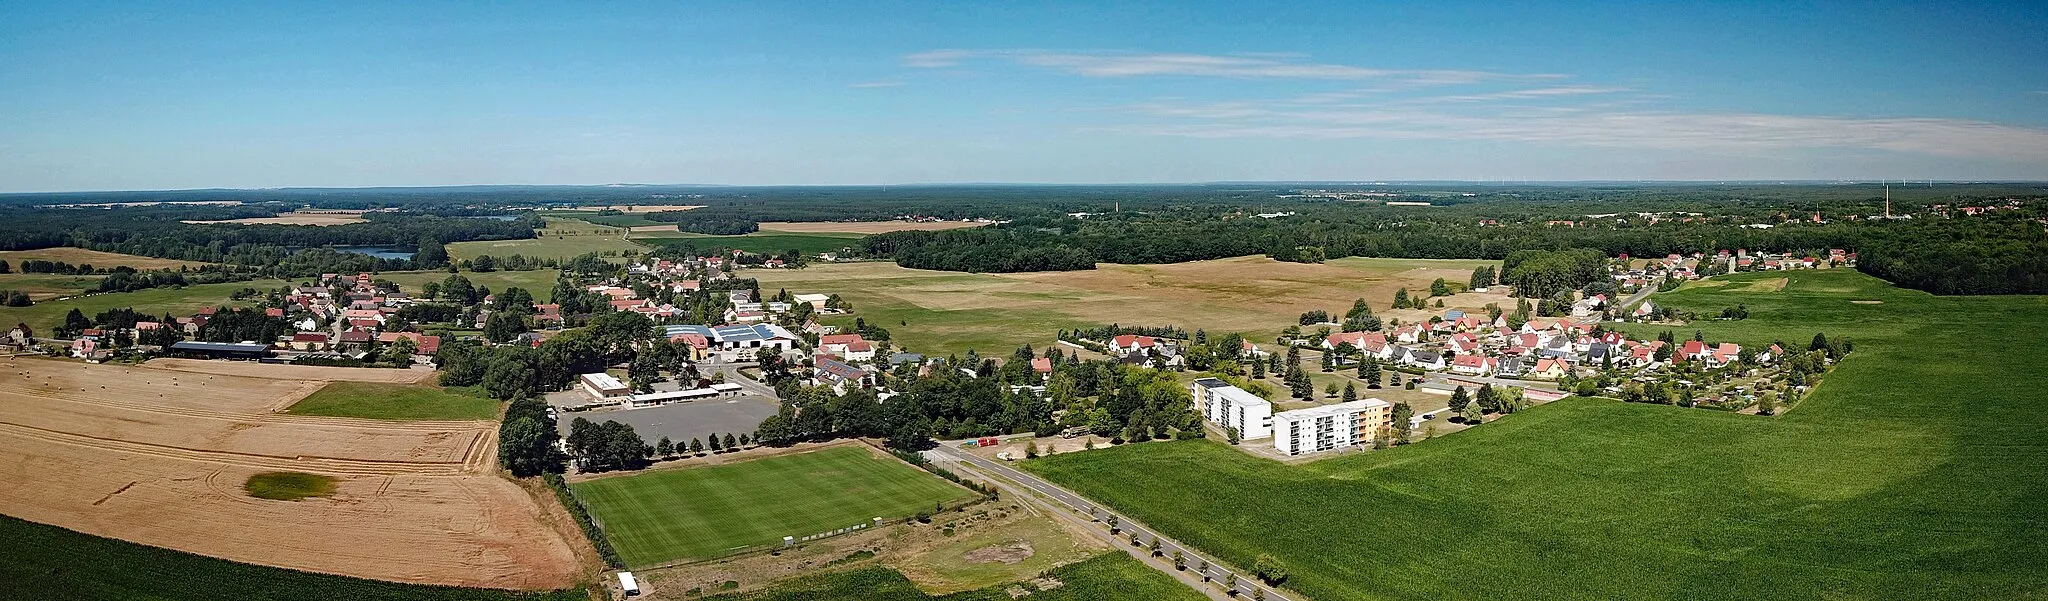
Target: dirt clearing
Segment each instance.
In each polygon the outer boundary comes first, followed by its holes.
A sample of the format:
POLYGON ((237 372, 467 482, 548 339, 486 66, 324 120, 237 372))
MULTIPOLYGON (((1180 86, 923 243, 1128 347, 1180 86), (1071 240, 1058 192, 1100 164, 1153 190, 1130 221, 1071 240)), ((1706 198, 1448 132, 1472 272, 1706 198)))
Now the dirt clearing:
POLYGON ((0 480, 0 505, 9 515, 93 534, 250 563, 401 582, 506 588, 556 588, 573 584, 578 572, 573 552, 524 490, 494 473, 495 428, 491 422, 397 422, 272 414, 321 386, 323 381, 241 377, 161 369, 20 358, 0 360, 0 480), (293 472, 334 478, 331 496, 281 501, 252 498, 244 488, 251 477, 268 472, 293 472))
POLYGON ((160 370, 281 380, 329 382, 327 381, 352 381, 405 384, 422 382, 435 374, 433 370, 424 368, 404 369, 336 367, 259 363, 248 361, 231 361, 160 358, 148 361, 145 366, 160 370))
POLYGON ((1744 287, 1731 289, 1731 291, 1740 292, 1774 292, 1781 291, 1786 287, 1789 282, 1789 278, 1770 278, 1755 281, 1744 287))
POLYGON ((990 223, 977 222, 943 221, 937 222, 884 221, 880 222, 759 222, 759 228, 764 231, 791 233, 846 233, 869 234, 903 231, 936 231, 985 226, 990 223))

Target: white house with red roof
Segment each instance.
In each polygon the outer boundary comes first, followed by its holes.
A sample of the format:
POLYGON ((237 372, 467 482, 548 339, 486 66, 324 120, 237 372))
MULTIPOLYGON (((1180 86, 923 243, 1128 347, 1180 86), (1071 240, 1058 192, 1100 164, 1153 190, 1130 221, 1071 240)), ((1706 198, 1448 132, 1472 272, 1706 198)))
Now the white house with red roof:
POLYGON ((1111 341, 1110 348, 1121 354, 1125 354, 1157 348, 1161 344, 1156 337, 1128 334, 1115 336, 1111 341))
POLYGON ((1710 347, 1703 342, 1696 340, 1687 340, 1680 348, 1679 355, 1689 360, 1694 360, 1705 359, 1711 354, 1710 347))

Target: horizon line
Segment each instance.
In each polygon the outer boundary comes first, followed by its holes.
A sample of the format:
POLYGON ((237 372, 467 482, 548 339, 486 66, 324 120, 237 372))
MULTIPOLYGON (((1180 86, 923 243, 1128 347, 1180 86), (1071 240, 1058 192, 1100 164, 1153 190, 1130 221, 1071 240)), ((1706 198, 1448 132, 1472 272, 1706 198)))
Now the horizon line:
POLYGON ((922 182, 871 184, 751 184, 673 183, 535 184, 446 184, 422 185, 308 186, 221 187, 144 189, 94 189, 22 191, 0 192, 0 197, 60 194, 122 194, 291 191, 341 191, 424 190, 478 188, 720 188, 724 189, 801 188, 973 187, 1182 187, 1232 185, 1323 185, 1368 186, 1441 185, 1445 184, 1494 185, 1645 184, 1656 185, 1690 184, 1803 185, 1876 185, 1897 183, 1903 186, 1950 184, 2048 184, 2048 179, 1794 179, 1769 178, 1765 179, 1470 179, 1226 180, 1170 182, 922 182))

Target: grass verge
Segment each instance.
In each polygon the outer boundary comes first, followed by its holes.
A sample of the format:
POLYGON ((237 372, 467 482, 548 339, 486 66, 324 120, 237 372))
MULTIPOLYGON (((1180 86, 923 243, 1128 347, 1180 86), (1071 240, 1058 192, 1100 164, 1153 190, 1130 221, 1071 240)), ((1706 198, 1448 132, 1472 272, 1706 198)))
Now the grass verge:
POLYGON ((1038 580, 990 587, 942 596, 927 595, 897 571, 879 567, 801 577, 780 583, 759 591, 705 597, 707 601, 805 601, 825 599, 861 599, 867 601, 1010 601, 1017 598, 1013 590, 1027 593, 1030 601, 1095 601, 1106 600, 1199 601, 1206 597, 1122 552, 1111 551, 1083 561, 1047 571, 1038 580))

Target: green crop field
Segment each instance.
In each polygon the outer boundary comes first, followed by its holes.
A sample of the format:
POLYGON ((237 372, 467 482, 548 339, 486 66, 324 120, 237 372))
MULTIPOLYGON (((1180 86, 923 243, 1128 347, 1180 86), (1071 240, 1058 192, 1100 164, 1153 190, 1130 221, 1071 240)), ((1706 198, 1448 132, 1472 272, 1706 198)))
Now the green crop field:
MULTIPOLYGON (((1031 601, 1094 601, 1103 600, 1200 601, 1204 596, 1120 551, 1111 551, 1086 560, 1051 570, 1046 575, 1062 584, 1042 591, 1025 584, 1031 601)), ((941 596, 926 595, 901 574, 887 568, 875 567, 860 570, 806 576, 778 583, 762 591, 706 597, 706 601, 806 601, 828 599, 860 599, 866 601, 1012 601, 1015 597, 1007 591, 1009 584, 941 596)))
POLYGON ((467 260, 482 255, 506 257, 516 254, 531 258, 545 258, 566 259, 592 252, 609 257, 646 251, 647 247, 626 240, 624 228, 602 226, 575 219, 548 218, 546 228, 538 231, 538 237, 533 239, 456 242, 445 246, 452 259, 467 260))
POLYGON ((649 244, 658 244, 672 242, 687 242, 703 248, 721 247, 762 254, 778 254, 794 248, 807 256, 825 252, 834 252, 850 246, 858 246, 862 234, 842 233, 794 233, 758 232, 741 235, 722 236, 687 232, 635 232, 631 238, 649 244))
POLYGON ((258 566, 103 538, 0 515, 0 569, 0 599, 63 599, 71 601, 213 601, 227 599, 242 601, 302 601, 312 599, 344 599, 370 601, 585 601, 589 595, 581 590, 530 593, 402 584, 258 566))
MULTIPOLYGON (((553 287, 561 272, 551 268, 542 270, 474 272, 466 271, 459 273, 474 285, 487 287, 495 293, 511 287, 523 288, 533 295, 538 302, 548 302, 552 300, 553 287)), ((451 275, 445 271, 401 271, 379 273, 374 277, 390 280, 398 284, 404 292, 416 296, 420 295, 427 282, 441 282, 451 275)))
POLYGON ((394 420, 492 420, 498 416, 499 403, 478 391, 462 389, 445 389, 427 385, 337 381, 328 383, 319 390, 290 406, 285 412, 292 414, 394 420))
POLYGON ((252 303, 230 301, 229 296, 241 288, 272 289, 288 284, 280 280, 255 280, 255 281, 197 285, 180 288, 158 288, 133 292, 100 294, 57 301, 40 302, 28 307, 0 307, 0 321, 9 327, 18 322, 27 323, 40 334, 48 332, 63 322, 63 318, 70 309, 77 308, 88 317, 110 309, 129 308, 154 315, 160 315, 167 312, 180 316, 192 315, 205 306, 245 306, 252 303))
POLYGON ((627 564, 637 568, 680 560, 715 557, 742 547, 779 543, 784 536, 802 536, 869 522, 873 517, 896 519, 931 509, 934 504, 971 498, 974 494, 917 468, 877 456, 858 446, 837 446, 816 451, 706 467, 664 470, 591 480, 571 486, 601 525, 627 564))
POLYGON ((1895 288, 1849 270, 1792 273, 1783 291, 1737 285, 1761 276, 1737 276, 1735 284, 1659 294, 1656 301, 1699 311, 1745 302, 1749 320, 1694 324, 1709 339, 1808 341, 1816 331, 1853 338, 1856 349, 1802 405, 1776 418, 1576 398, 1415 445, 1291 466, 1251 457, 1212 441, 1148 443, 1032 460, 1024 466, 1241 566, 1268 552, 1293 569, 1289 585, 1316 599, 2048 599, 2048 592, 2048 450, 2048 396, 2039 377, 2048 366, 2048 300, 2038 296, 1940 297, 1895 288))

